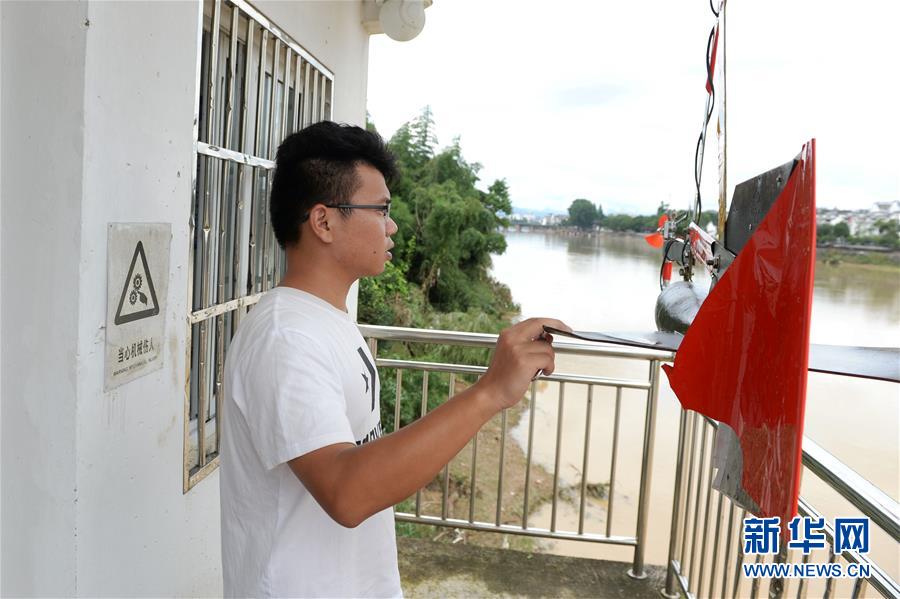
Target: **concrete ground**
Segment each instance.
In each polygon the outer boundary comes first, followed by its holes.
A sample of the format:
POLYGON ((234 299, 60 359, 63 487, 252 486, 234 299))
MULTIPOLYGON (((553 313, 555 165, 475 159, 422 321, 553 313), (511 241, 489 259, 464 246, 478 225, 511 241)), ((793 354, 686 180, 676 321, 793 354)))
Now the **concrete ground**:
POLYGON ((404 592, 407 597, 590 597, 607 599, 642 598, 660 599, 665 579, 665 568, 658 566, 647 566, 647 578, 636 581, 625 574, 630 564, 624 563, 523 552, 469 545, 436 543, 428 540, 398 537, 399 566, 404 592))

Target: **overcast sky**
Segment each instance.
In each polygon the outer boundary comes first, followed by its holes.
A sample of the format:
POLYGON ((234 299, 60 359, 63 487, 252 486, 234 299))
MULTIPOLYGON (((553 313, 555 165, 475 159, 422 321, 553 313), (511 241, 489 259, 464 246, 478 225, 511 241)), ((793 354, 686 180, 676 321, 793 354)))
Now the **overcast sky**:
MULTIPOLYGON (((400 125, 416 116, 426 104, 432 107, 442 148, 459 135, 465 159, 482 163, 482 188, 499 178, 507 179, 516 208, 565 211, 574 198, 588 198, 610 212, 649 213, 663 200, 678 208, 687 208, 693 197, 693 150, 702 120, 705 97, 704 51, 714 18, 705 0, 626 2, 585 1, 433 0, 424 31, 411 42, 399 43, 379 34, 371 38, 367 107, 380 132, 388 138, 400 125)), ((820 207, 868 208, 876 201, 900 199, 900 84, 899 3, 893 0, 858 4, 804 0, 732 0, 727 11, 728 178, 730 186, 793 158, 809 138, 817 138, 817 202, 820 207)), ((704 209, 717 203, 717 165, 714 117, 710 129, 703 179, 704 209)))

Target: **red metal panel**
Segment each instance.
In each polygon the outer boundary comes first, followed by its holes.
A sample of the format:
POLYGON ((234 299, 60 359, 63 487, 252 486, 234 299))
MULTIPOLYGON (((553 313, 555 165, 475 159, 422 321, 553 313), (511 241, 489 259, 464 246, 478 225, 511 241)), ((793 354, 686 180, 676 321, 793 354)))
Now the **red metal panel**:
POLYGON ((742 487, 760 508, 758 517, 781 516, 783 527, 796 513, 801 474, 802 445, 815 256, 815 139, 805 145, 790 179, 762 223, 703 304, 679 348, 673 366, 664 366, 672 387, 685 409, 694 410, 732 427, 740 441, 743 458, 742 487))

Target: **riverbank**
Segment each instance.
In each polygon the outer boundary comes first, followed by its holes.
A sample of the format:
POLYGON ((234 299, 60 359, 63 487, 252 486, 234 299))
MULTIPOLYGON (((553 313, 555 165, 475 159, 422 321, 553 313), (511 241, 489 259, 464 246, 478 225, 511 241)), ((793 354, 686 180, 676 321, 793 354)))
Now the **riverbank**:
POLYGON ((896 251, 872 250, 866 250, 855 248, 844 248, 829 246, 818 246, 817 251, 817 261, 831 265, 850 264, 896 272, 900 272, 900 252, 896 251))

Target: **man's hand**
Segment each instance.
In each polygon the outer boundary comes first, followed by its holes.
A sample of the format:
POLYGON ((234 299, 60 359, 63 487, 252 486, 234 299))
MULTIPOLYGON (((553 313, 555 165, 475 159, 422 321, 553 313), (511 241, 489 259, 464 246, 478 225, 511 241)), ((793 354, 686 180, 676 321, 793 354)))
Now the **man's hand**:
POLYGON ((557 319, 533 318, 521 322, 501 332, 489 368, 477 385, 485 391, 494 400, 497 411, 513 406, 522 398, 530 383, 538 373, 551 374, 555 367, 552 337, 542 329, 545 325, 571 332, 569 327, 557 319))

